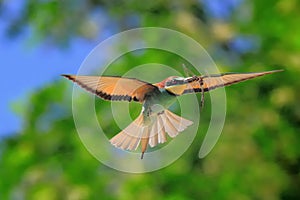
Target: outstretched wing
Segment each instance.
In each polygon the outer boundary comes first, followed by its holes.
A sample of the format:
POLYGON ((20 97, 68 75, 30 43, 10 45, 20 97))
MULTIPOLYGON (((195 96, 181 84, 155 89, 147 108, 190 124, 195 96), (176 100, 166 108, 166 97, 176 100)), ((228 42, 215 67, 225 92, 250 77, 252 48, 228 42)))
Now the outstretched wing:
POLYGON ((157 89, 157 87, 149 83, 138 80, 133 78, 129 78, 109 76, 87 76, 65 75, 61 75, 67 78, 78 84, 78 85, 105 100, 118 101, 132 101, 143 102, 146 94, 151 91, 157 89))
POLYGON ((191 93, 196 92, 201 92, 203 88, 203 92, 209 91, 216 88, 234 84, 240 82, 250 79, 268 74, 272 74, 273 73, 283 71, 281 70, 275 70, 273 71, 262 72, 246 73, 228 73, 212 75, 207 75, 199 77, 199 80, 191 82, 192 83, 187 84, 187 88, 184 90, 183 94, 191 93), (202 80, 202 87, 201 84, 201 78, 202 80))

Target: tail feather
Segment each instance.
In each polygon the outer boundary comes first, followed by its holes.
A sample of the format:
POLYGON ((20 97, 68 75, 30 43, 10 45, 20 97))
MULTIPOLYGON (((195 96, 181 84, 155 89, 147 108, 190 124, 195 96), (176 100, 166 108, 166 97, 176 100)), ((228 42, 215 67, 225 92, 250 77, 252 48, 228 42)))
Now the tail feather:
POLYGON ((140 115, 138 118, 122 131, 110 140, 111 144, 119 148, 126 150, 136 150, 140 142, 141 138, 140 136, 142 131, 141 132, 141 128, 143 125, 143 115, 140 115))
POLYGON ((122 145, 124 149, 128 149, 130 145, 134 138, 135 137, 128 137, 124 139, 122 145))
POLYGON ((144 130, 142 131, 143 133, 141 140, 141 148, 142 154, 141 158, 142 160, 145 151, 146 151, 149 141, 149 134, 151 130, 148 130, 152 127, 148 126, 144 126, 142 129, 144 130))
POLYGON ((174 138, 175 137, 178 135, 178 131, 174 126, 172 122, 168 116, 169 115, 165 114, 161 117, 163 117, 164 124, 166 129, 166 131, 170 137, 174 138))
POLYGON ((165 120, 168 120, 173 126, 176 130, 176 132, 184 130, 183 125, 182 127, 180 119, 177 118, 177 115, 173 114, 173 116, 171 112, 167 112, 166 110, 166 114, 165 114, 167 119, 165 120))
POLYGON ((151 123, 145 126, 144 119, 142 112, 139 117, 132 123, 122 131, 110 140, 111 144, 119 148, 126 150, 136 150, 141 142, 142 159, 147 148, 148 144, 152 147, 156 146, 157 144, 166 142, 167 138, 166 133, 172 138, 176 137, 179 133, 183 131, 189 126, 193 124, 193 122, 189 120, 183 118, 165 109, 164 112, 156 115, 151 118, 151 123))
POLYGON ((136 150, 139 144, 140 140, 140 138, 136 137, 132 137, 131 143, 130 144, 127 149, 130 150, 136 150))
POLYGON ((167 131, 170 137, 176 137, 179 133, 183 131, 189 126, 193 124, 193 122, 189 120, 187 120, 167 110, 165 110, 165 115, 162 116, 165 118, 167 131))
POLYGON ((163 120, 162 120, 160 115, 157 116, 157 117, 158 135, 158 143, 165 143, 167 140, 166 132, 163 122, 163 120))
POLYGON ((153 124, 150 134, 149 143, 150 147, 153 147, 157 145, 158 143, 158 119, 156 118, 154 118, 153 124))
POLYGON ((172 136, 171 135, 169 136, 174 137, 178 135, 180 131, 184 130, 183 128, 182 130, 181 120, 179 119, 177 119, 177 117, 180 118, 180 117, 168 111, 165 111, 166 119, 167 117, 166 121, 167 119, 171 125, 172 123, 172 125, 175 129, 176 131, 176 135, 172 136))
POLYGON ((179 131, 177 132, 182 132, 184 130, 189 126, 193 124, 193 122, 189 120, 183 118, 167 110, 165 111, 167 118, 168 116, 169 121, 173 123, 174 127, 179 131))

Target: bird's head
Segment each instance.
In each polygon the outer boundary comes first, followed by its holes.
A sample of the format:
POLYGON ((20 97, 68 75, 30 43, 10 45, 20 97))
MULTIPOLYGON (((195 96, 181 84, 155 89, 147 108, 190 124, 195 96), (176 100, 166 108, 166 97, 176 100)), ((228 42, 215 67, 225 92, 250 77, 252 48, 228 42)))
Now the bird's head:
POLYGON ((165 88, 168 91, 176 95, 181 95, 186 88, 186 85, 187 83, 185 78, 176 76, 171 76, 167 78, 159 83, 156 84, 157 86, 161 88, 165 88))

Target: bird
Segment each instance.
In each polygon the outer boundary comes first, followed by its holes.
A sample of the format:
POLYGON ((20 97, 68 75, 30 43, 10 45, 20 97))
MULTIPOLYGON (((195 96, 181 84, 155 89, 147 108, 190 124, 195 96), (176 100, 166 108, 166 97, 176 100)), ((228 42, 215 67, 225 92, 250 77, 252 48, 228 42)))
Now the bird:
POLYGON ((203 106, 204 100, 204 93, 220 87, 226 86, 269 74, 283 71, 281 70, 272 70, 274 71, 254 72, 242 73, 230 72, 218 74, 204 75, 198 76, 194 75, 188 77, 170 76, 160 82, 152 84, 135 78, 116 76, 97 76, 71 75, 63 74, 62 76, 74 82, 83 88, 104 100, 111 101, 120 101, 137 102, 143 105, 140 115, 135 120, 119 133, 110 139, 110 143, 119 149, 133 151, 141 145, 141 160, 143 158, 148 146, 153 147, 167 141, 167 133, 172 139, 193 124, 193 121, 184 118, 172 112, 168 109, 176 100, 178 96, 195 93, 202 93, 201 106, 203 106))

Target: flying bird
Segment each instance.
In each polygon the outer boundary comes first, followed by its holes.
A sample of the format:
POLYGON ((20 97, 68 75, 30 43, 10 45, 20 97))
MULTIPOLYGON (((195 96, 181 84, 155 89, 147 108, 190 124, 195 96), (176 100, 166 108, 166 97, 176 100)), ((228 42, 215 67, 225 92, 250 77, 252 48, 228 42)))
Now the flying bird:
POLYGON ((193 124, 192 121, 183 118, 171 112, 168 107, 175 102, 177 96, 194 93, 202 93, 202 99, 204 93, 219 87, 230 85, 253 78, 282 71, 283 70, 276 70, 272 71, 247 73, 228 73, 208 75, 185 77, 172 76, 167 78, 160 82, 152 84, 135 78, 131 78, 112 76, 92 76, 70 75, 61 75, 76 83, 83 88, 92 93, 105 100, 112 101, 126 101, 130 102, 134 101, 142 104, 142 110, 139 116, 130 124, 126 128, 116 135, 110 140, 111 144, 118 148, 125 150, 136 150, 141 143, 142 160, 148 146, 153 147, 159 144, 167 141, 167 137, 166 133, 172 138, 176 137, 179 133, 184 131, 187 127, 193 124))

